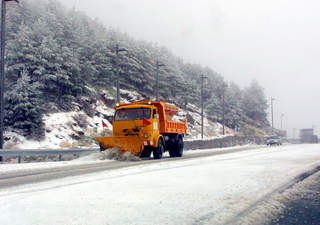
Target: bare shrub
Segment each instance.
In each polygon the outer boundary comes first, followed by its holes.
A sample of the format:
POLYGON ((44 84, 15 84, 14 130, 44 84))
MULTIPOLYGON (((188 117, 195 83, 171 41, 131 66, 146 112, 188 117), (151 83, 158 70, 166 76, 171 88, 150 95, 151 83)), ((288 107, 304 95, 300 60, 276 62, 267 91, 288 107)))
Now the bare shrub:
POLYGON ((16 145, 18 144, 11 141, 8 141, 4 143, 4 149, 19 149, 16 145))
POLYGON ((67 141, 61 141, 59 145, 61 148, 71 148, 72 146, 72 144, 67 141))

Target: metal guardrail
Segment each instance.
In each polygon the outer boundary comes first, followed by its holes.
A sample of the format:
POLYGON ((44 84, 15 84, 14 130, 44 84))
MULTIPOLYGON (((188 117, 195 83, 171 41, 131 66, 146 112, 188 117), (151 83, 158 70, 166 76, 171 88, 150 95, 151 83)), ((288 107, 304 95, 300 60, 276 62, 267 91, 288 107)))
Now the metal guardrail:
POLYGON ((0 156, 18 156, 18 163, 21 163, 21 157, 24 156, 31 156, 50 155, 59 155, 59 161, 61 161, 62 157, 62 155, 69 155, 85 153, 91 153, 100 151, 100 149, 98 148, 90 148, 86 149, 6 149, 0 150, 0 156))

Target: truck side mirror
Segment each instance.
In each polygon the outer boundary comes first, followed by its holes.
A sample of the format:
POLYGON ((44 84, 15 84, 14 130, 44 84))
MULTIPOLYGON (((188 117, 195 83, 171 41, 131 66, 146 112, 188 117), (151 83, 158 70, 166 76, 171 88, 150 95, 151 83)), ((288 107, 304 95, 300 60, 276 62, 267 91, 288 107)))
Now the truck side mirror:
POLYGON ((154 114, 154 119, 159 119, 159 114, 154 114))

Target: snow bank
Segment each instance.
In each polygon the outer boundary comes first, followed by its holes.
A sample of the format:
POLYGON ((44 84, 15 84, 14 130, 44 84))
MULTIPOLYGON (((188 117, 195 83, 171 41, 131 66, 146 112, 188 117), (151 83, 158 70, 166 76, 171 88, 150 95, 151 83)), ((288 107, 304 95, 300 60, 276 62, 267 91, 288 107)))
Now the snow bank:
POLYGON ((118 148, 112 148, 101 152, 100 155, 100 159, 103 160, 105 159, 123 161, 138 161, 139 159, 139 157, 137 157, 129 152, 122 154, 121 150, 118 148))

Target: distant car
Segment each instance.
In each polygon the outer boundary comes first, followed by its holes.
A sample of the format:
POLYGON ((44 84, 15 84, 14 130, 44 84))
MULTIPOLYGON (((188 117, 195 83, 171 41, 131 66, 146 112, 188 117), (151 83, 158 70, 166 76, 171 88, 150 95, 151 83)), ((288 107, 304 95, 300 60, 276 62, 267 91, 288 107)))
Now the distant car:
POLYGON ((282 145, 282 141, 280 137, 276 136, 271 136, 267 139, 266 143, 267 141, 267 145, 282 145))
POLYGON ((318 136, 316 135, 311 135, 309 139, 308 138, 308 143, 318 143, 318 136))

